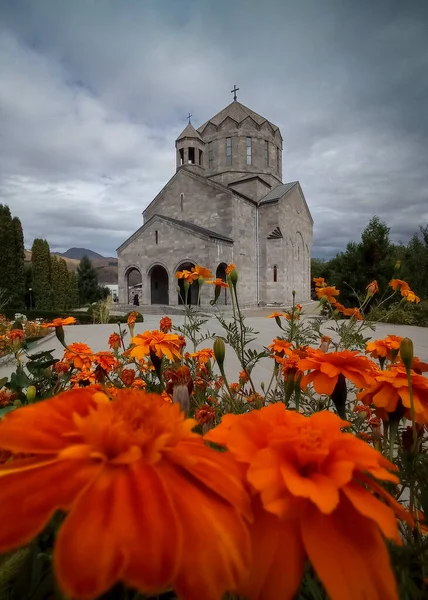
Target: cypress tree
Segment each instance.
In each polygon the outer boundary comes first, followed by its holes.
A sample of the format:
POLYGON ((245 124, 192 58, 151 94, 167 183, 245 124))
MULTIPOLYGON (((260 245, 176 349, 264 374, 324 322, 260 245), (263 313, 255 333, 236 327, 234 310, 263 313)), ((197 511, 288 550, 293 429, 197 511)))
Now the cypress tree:
POLYGON ((72 309, 79 307, 79 295, 78 280, 77 275, 75 271, 68 272, 68 276, 67 302, 66 309, 72 309))
POLYGON ((51 275, 52 297, 52 308, 59 310, 61 309, 61 285, 60 278, 61 276, 59 266, 59 261, 57 255, 51 255, 51 275))
POLYGON ((0 204, 0 288, 2 295, 8 306, 13 307, 12 302, 16 300, 15 296, 14 283, 15 253, 15 241, 14 228, 9 207, 5 205, 0 204))
POLYGON ((24 308, 25 302, 24 302, 26 290, 25 283, 26 280, 25 269, 24 239, 22 226, 19 218, 15 217, 12 220, 12 224, 14 236, 14 260, 13 287, 12 306, 19 309, 24 308))
POLYGON ((59 258, 58 261, 59 283, 59 287, 58 291, 60 300, 60 304, 59 308, 64 311, 68 306, 68 300, 69 276, 67 264, 63 258, 59 258))
POLYGON ((83 304, 95 302, 99 299, 99 291, 98 280, 96 272, 92 265, 92 264, 88 257, 84 254, 77 269, 77 271, 79 294, 80 303, 83 304))
POLYGON ((49 246, 47 240, 35 239, 32 248, 32 266, 33 288, 33 295, 36 308, 40 310, 50 310, 52 307, 52 300, 51 269, 51 260, 49 246))

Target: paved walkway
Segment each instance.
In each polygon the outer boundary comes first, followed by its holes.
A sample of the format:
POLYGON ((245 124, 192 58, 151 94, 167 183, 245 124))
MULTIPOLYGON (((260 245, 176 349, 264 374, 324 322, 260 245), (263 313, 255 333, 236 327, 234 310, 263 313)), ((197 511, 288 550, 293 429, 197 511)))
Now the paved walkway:
MULTIPOLYGON (((428 362, 428 328, 400 325, 394 325, 378 323, 374 332, 366 328, 364 333, 365 337, 375 338, 385 338, 389 333, 413 339, 416 354, 422 360, 428 362)), ((85 343, 94 351, 108 350, 108 338, 111 333, 118 330, 118 326, 110 324, 102 325, 88 325, 70 326, 65 328, 66 341, 70 343, 74 341, 85 343)), ((255 341, 249 346, 261 352, 274 338, 282 333, 277 326, 274 319, 269 319, 264 316, 252 316, 248 315, 245 321, 246 325, 253 328, 258 333, 255 341)), ((272 359, 265 359, 259 363, 254 374, 254 380, 259 384, 263 381, 267 384, 270 379, 272 371, 272 359)), ((240 369, 238 360, 231 349, 226 348, 226 372, 231 382, 237 380, 240 369)), ((33 352, 45 350, 53 350, 55 357, 62 358, 63 348, 54 336, 41 342, 33 352)), ((157 329, 159 325, 159 315, 146 315, 144 323, 136 323, 135 333, 141 333, 146 330, 157 329)), ((213 315, 208 320, 204 328, 212 334, 221 335, 224 329, 213 315)), ((15 369, 14 361, 6 363, 0 363, 0 377, 9 376, 15 369)), ((331 336, 329 328, 334 322, 327 322, 322 325, 322 332, 331 336)), ((183 317, 175 315, 171 317, 175 325, 183 324, 183 317)), ((212 346, 212 341, 208 340, 201 345, 201 347, 212 346)), ((263 309, 263 313, 270 314, 273 309, 263 309)), ((187 349, 193 351, 188 344, 187 349)), ((125 339, 129 339, 129 334, 125 339)))

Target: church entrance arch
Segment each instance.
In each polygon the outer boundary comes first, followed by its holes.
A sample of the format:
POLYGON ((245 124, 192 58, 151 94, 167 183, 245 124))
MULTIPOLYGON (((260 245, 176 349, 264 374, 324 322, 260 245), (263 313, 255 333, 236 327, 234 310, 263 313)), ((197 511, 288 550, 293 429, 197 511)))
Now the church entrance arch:
POLYGON ((161 265, 154 265, 149 272, 150 281, 151 299, 151 305, 156 304, 169 305, 169 278, 167 270, 161 265))
MULTIPOLYGON (((220 279, 225 282, 227 282, 227 277, 226 272, 227 264, 225 263, 221 263, 217 266, 216 273, 216 278, 220 279)), ((227 304, 227 289, 225 288, 221 290, 219 297, 216 304, 225 305, 227 304)))
POLYGON ((125 272, 125 288, 127 291, 127 300, 128 304, 136 304, 136 298, 138 298, 138 304, 142 304, 142 277, 141 272, 138 267, 131 265, 133 266, 129 266, 125 272))
MULTIPOLYGON (((198 284, 196 280, 190 287, 188 292, 187 303, 191 305, 196 305, 198 301, 198 284)), ((185 300, 184 279, 178 279, 178 285, 179 289, 178 294, 178 304, 184 304, 185 300)), ((177 271, 182 271, 184 270, 191 271, 192 268, 195 267, 195 263, 191 262, 183 262, 177 267, 177 271)))

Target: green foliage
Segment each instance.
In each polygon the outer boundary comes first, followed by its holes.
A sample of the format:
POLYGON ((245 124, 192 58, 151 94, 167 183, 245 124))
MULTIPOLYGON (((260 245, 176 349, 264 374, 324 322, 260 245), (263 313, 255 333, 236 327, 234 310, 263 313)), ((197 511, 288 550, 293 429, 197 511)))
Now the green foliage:
POLYGON ((49 245, 46 240, 36 238, 33 243, 32 250, 32 260, 33 295, 35 306, 40 310, 51 310, 53 302, 53 293, 51 281, 51 259, 49 245))
MULTIPOLYGON (((75 317, 80 324, 93 324, 93 316, 91 310, 91 314, 84 312, 63 311, 51 310, 45 311, 36 309, 30 310, 25 309, 20 312, 25 315, 30 321, 39 318, 45 320, 51 320, 55 318, 65 318, 69 316, 75 317)), ((109 323, 127 323, 127 317, 122 315, 113 315, 109 317, 109 323)), ((9 319, 13 319, 17 310, 8 308, 1 313, 9 319)), ((142 314, 141 316, 137 317, 137 322, 142 322, 144 319, 142 314)))
POLYGON ((400 302, 392 304, 388 308, 375 306, 369 311, 368 318, 372 321, 378 321, 395 324, 422 326, 428 327, 428 299, 419 304, 415 304, 408 302, 400 302))
POLYGON ((428 298, 428 226, 422 226, 419 233, 413 236, 407 246, 403 250, 403 277, 409 284, 411 288, 416 294, 422 298, 428 298))
POLYGON ((24 246, 22 228, 20 221, 17 217, 12 218, 9 207, 5 205, 0 204, 0 288, 2 292, 3 301, 18 308, 24 307, 25 283, 24 256, 24 246))
POLYGON ((12 281, 13 285, 13 291, 11 301, 12 305, 20 308, 24 308, 24 300, 26 288, 25 288, 24 241, 22 226, 19 218, 15 217, 12 219, 12 223, 14 238, 14 272, 12 281))
POLYGON ((52 291, 52 307, 56 309, 63 310, 67 308, 68 297, 68 268, 65 260, 54 255, 51 255, 51 269, 52 291))
POLYGON ((77 271, 79 298, 81 304, 93 303, 106 298, 108 291, 106 295, 106 288, 99 287, 97 274, 88 257, 84 255, 80 262, 77 271))
POLYGON ((68 273, 67 301, 67 307, 72 309, 76 308, 80 306, 79 299, 79 294, 78 281, 76 272, 73 271, 68 273))

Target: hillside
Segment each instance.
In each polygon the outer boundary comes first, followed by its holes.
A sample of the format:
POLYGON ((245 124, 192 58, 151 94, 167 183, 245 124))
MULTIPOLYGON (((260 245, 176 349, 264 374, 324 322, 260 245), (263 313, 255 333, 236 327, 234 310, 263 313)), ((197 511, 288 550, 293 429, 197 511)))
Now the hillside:
POLYGON ((105 257, 96 252, 89 249, 73 247, 69 249, 63 253, 55 253, 65 258, 75 259, 80 261, 85 254, 90 260, 99 259, 104 259, 105 257))
MULTIPOLYGON (((118 263, 117 258, 110 257, 110 258, 101 257, 99 258, 91 259, 92 265, 97 273, 99 284, 117 284, 118 280, 118 263)), ((59 253, 51 253, 62 258, 66 261, 69 271, 75 271, 80 263, 80 260, 67 257, 59 253)), ((25 250, 25 262, 31 262, 31 251, 25 250)))

